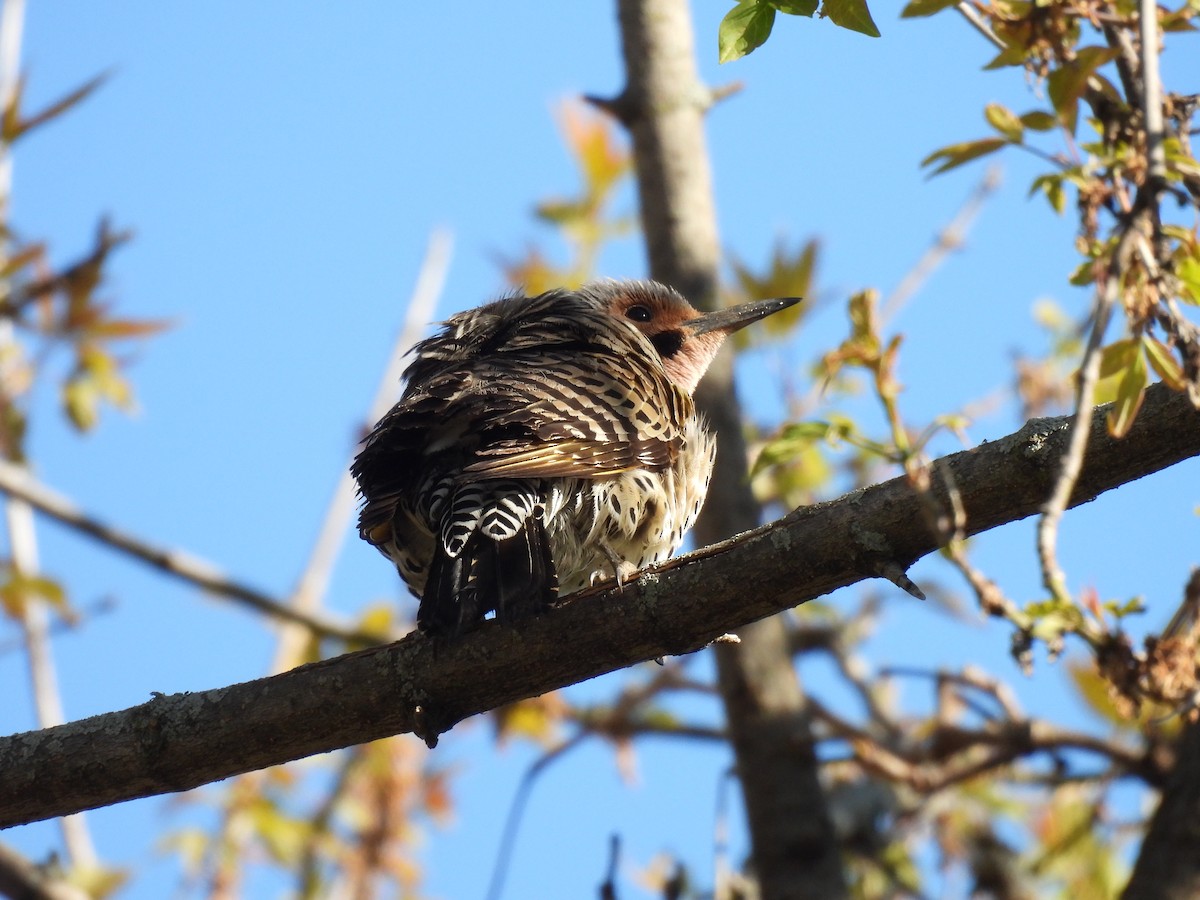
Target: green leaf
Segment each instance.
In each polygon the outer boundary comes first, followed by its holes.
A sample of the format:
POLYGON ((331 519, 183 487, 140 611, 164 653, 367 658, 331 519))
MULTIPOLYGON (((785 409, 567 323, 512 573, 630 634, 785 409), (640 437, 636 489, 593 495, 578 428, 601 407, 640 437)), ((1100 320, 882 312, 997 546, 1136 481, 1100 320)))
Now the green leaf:
POLYGON ((780 12, 791 15, 811 17, 815 14, 819 4, 819 0, 766 0, 770 5, 780 12))
POLYGON ((985 118, 993 127, 1012 143, 1021 143, 1024 135, 1024 126, 1021 120, 1010 110, 1001 104, 995 103, 989 103, 985 108, 985 118))
MULTIPOLYGON (((736 302, 786 296, 809 297, 813 292, 812 285, 819 247, 819 243, 813 238, 797 249, 790 249, 781 241, 777 241, 764 271, 755 272, 735 257, 731 258, 730 263, 736 279, 736 302)), ((763 334, 776 336, 790 333, 809 312, 810 304, 800 303, 785 311, 765 319, 760 330, 745 329, 735 334, 732 339, 738 350, 753 345, 763 334)))
POLYGON ((1027 51, 1021 42, 1013 42, 1007 44, 1000 53, 984 66, 984 70, 992 70, 1024 64, 1027 51))
POLYGON ((1136 596, 1122 603, 1115 600, 1108 600, 1104 602, 1103 607, 1118 620, 1131 615, 1142 614, 1146 612, 1146 607, 1143 598, 1139 596, 1136 596))
POLYGON ((725 63, 741 58, 754 50, 765 42, 771 33, 776 11, 771 5, 760 0, 741 0, 723 19, 719 26, 718 37, 719 63, 725 63))
POLYGON ((871 16, 865 0, 824 0, 822 7, 822 15, 829 18, 835 25, 873 37, 881 37, 880 33, 871 16))
MULTIPOLYGON (((1044 193, 1052 208, 1060 215, 1064 213, 1066 202, 1066 194, 1061 174, 1051 173, 1037 177, 1030 187, 1030 195, 1040 191, 1044 193)), ((1090 272, 1091 261, 1087 263, 1090 272)))
POLYGON ((1002 138, 987 138, 945 146, 935 151, 920 162, 922 167, 941 161, 940 165, 930 173, 930 177, 948 171, 974 159, 984 156, 1007 146, 1009 142, 1002 138))
POLYGON ((76 429, 82 432, 90 431, 98 421, 99 394, 94 381, 90 377, 82 376, 69 379, 63 387, 63 401, 69 419, 76 429))
POLYGON ((958 0, 910 0, 901 13, 901 18, 913 18, 929 16, 949 7, 957 5, 958 0))
POLYGON ((1142 344, 1151 367, 1166 385, 1173 390, 1181 391, 1185 389, 1185 381, 1183 373, 1178 362, 1167 347, 1159 341, 1148 336, 1142 336, 1142 344))
POLYGON ((66 608, 66 595, 62 586, 57 582, 44 576, 31 576, 17 575, 11 583, 24 592, 38 597, 50 605, 60 610, 66 608))
POLYGON ((1110 378, 1125 371, 1131 364, 1140 351, 1137 341, 1131 338, 1125 338, 1112 343, 1102 349, 1099 376, 1102 379, 1110 378))
POLYGON ((1049 131, 1057 126, 1057 120, 1051 113, 1039 110, 1035 110, 1024 114, 1019 117, 1022 124, 1029 129, 1037 131, 1049 131))
POLYGON ((1116 438, 1124 437, 1131 427, 1141 406, 1148 379, 1144 357, 1138 347, 1130 364, 1124 371, 1117 388, 1117 394, 1114 407, 1109 413, 1107 421, 1109 433, 1116 438))
POLYGON ((1094 270, 1095 264, 1094 260, 1088 259, 1081 263, 1077 267, 1068 278, 1069 283, 1075 286, 1085 286, 1093 283, 1095 279, 1095 274, 1094 270))
POLYGON ((1079 48, 1076 58, 1050 73, 1047 79, 1047 92, 1060 123, 1073 134, 1076 126, 1078 101, 1087 89, 1088 81, 1100 66, 1112 60, 1118 52, 1112 49, 1096 46, 1079 48))
POLYGON ((7 579, 0 586, 0 604, 10 616, 17 617, 23 616, 30 600, 38 599, 62 613, 69 616, 70 612, 64 590, 58 582, 44 576, 27 576, 16 571, 11 567, 7 567, 7 579))
POLYGON ((1104 718, 1111 724, 1122 729, 1129 730, 1135 725, 1135 721, 1122 714, 1114 702, 1110 684, 1097 670, 1089 658, 1089 662, 1075 661, 1068 666, 1068 670, 1075 687, 1084 703, 1093 713, 1104 718))
POLYGON ((1183 288, 1182 299, 1193 304, 1200 305, 1200 261, 1194 253, 1178 260, 1175 265, 1175 274, 1179 279, 1183 288))

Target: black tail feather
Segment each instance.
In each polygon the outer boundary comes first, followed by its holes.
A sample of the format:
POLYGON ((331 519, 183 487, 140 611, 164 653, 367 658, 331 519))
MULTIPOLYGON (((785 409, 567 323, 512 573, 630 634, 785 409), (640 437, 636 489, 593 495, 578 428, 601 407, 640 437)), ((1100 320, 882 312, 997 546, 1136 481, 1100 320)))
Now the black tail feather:
POLYGON ((474 536, 457 556, 451 558, 439 547, 435 551, 430 570, 418 609, 417 624, 422 631, 437 635, 454 636, 468 629, 483 618, 488 609, 481 608, 479 596, 470 584, 472 557, 477 552, 478 534, 474 536))
POLYGON ((440 547, 436 549, 418 611, 417 622, 420 630, 433 635, 453 637, 472 629, 493 609, 499 621, 513 622, 545 611, 558 594, 558 580, 549 541, 540 516, 528 516, 518 534, 498 542, 475 531, 456 557, 451 558, 440 547))
POLYGON ((557 577, 544 525, 538 516, 530 516, 525 521, 522 530, 509 540, 492 542, 490 560, 477 568, 477 583, 481 592, 494 603, 497 619, 503 622, 517 621, 545 611, 557 595, 557 577))

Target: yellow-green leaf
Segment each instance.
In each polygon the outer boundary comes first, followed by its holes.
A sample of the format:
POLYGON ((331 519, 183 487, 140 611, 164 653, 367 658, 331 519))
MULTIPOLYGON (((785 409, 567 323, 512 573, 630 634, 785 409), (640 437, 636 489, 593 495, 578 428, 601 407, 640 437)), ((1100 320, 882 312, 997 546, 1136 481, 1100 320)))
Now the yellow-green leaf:
POLYGON ((765 42, 771 33, 775 16, 775 9, 767 3, 759 0, 742 0, 722 19, 718 31, 718 54, 719 63, 726 63, 747 55, 765 42))
POLYGON ((923 168, 940 161, 939 166, 930 173, 930 177, 950 170, 970 161, 994 152, 1010 143, 1002 138, 986 138, 946 146, 935 151, 922 160, 920 164, 923 168))
POLYGON ((1050 73, 1047 79, 1047 92, 1059 121, 1066 128, 1074 134, 1077 118, 1077 103, 1087 88, 1088 81, 1100 66, 1114 58, 1117 52, 1113 49, 1096 46, 1079 48, 1075 59, 1050 73))
POLYGON ((1039 110, 1035 110, 1024 114, 1019 117, 1022 124, 1029 129, 1037 131, 1048 131, 1053 129, 1057 124, 1057 120, 1051 113, 1039 110))
POLYGON ((22 617, 28 603, 36 598, 69 617, 70 612, 63 587, 58 582, 43 576, 26 576, 7 566, 7 579, 0 586, 0 603, 8 614, 14 617, 22 617))
POLYGON ((1068 279, 1069 283, 1075 286, 1085 286, 1093 283, 1095 279, 1095 260, 1088 259, 1079 264, 1071 274, 1068 279))
POLYGON ((984 70, 992 70, 1024 64, 1027 51, 1023 44, 1019 42, 1006 43, 1005 47, 1000 53, 984 66, 984 70))
POLYGON ((1068 667, 1069 674, 1080 697, 1093 713, 1103 718, 1113 725, 1126 730, 1135 727, 1137 720, 1132 720, 1120 712, 1113 700, 1109 682, 1103 678, 1097 670, 1093 661, 1089 657, 1087 661, 1073 661, 1068 667))
POLYGON ((946 8, 957 5, 958 0, 910 0, 901 13, 901 18, 913 18, 930 16, 946 8))
POLYGON ((1021 143, 1024 135, 1024 126, 1020 118, 1015 115, 1011 110, 999 103, 989 103, 985 108, 985 118, 993 127, 1012 143, 1021 143))
POLYGON ((1060 215, 1065 211, 1066 201, 1066 194, 1062 176, 1058 173, 1051 173, 1040 176, 1033 181, 1030 190, 1030 195, 1040 191, 1045 195, 1052 208, 1060 215))
POLYGON ((791 15, 811 17, 815 14, 819 4, 819 0, 768 0, 771 6, 780 12, 791 15))
POLYGON ((1116 438, 1124 437, 1131 427, 1141 406, 1148 379, 1144 357, 1139 347, 1130 364, 1125 368, 1118 385, 1114 408, 1109 413, 1107 421, 1109 433, 1116 438))
POLYGON ((94 427, 98 419, 98 407, 99 395, 93 380, 85 376, 78 376, 67 381, 63 389, 63 401, 69 419, 77 430, 86 432, 94 427))
POLYGON ((1167 347, 1159 341, 1148 336, 1142 336, 1142 344, 1145 350, 1147 359, 1151 367, 1167 386, 1174 390, 1183 391, 1185 387, 1185 379, 1181 368, 1178 362, 1167 347))
POLYGON ((828 17, 835 25, 873 37, 880 37, 880 33, 870 14, 866 0, 824 0, 821 11, 822 15, 828 17))
POLYGON ((1176 261, 1175 266, 1175 273, 1181 282, 1183 299, 1190 303, 1200 305, 1200 261, 1194 253, 1176 261))
POLYGON ((1125 338, 1112 343, 1102 349, 1099 374, 1102 379, 1124 372, 1132 363, 1139 353, 1140 349, 1137 341, 1132 338, 1125 338))

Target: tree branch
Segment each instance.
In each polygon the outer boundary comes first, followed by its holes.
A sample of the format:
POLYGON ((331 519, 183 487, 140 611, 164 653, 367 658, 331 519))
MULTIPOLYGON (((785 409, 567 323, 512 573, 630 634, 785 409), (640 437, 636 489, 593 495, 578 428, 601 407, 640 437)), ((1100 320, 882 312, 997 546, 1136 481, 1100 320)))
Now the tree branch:
MULTIPOLYGON (((189 789, 224 777, 395 734, 413 732, 433 745, 438 735, 469 716, 653 658, 692 652, 731 630, 868 577, 884 557, 905 566, 937 549, 937 539, 920 523, 919 498, 903 475, 830 502, 798 509, 779 521, 647 571, 620 589, 591 590, 566 599, 557 610, 516 627, 485 626, 451 643, 436 643, 416 633, 392 645, 364 650, 247 683, 191 694, 160 696, 140 706, 49 729, 0 738, 0 828, 139 797, 189 789)), ((968 517, 969 536, 1037 513, 1056 476, 1057 462, 1071 434, 1070 417, 1033 420, 1013 435, 937 461, 951 469, 968 517)), ((1200 454, 1200 414, 1185 397, 1157 385, 1148 389, 1143 409, 1127 438, 1117 442, 1106 433, 1104 407, 1093 412, 1089 450, 1070 505, 1087 502, 1105 491, 1200 454)))
POLYGON ((45 515, 110 547, 135 558, 165 573, 215 594, 231 599, 272 617, 302 625, 318 635, 348 641, 377 642, 382 636, 363 633, 349 625, 330 618, 303 612, 242 583, 232 580, 211 563, 178 549, 158 546, 100 520, 75 506, 71 501, 35 479, 26 469, 0 458, 0 492, 18 498, 45 515))

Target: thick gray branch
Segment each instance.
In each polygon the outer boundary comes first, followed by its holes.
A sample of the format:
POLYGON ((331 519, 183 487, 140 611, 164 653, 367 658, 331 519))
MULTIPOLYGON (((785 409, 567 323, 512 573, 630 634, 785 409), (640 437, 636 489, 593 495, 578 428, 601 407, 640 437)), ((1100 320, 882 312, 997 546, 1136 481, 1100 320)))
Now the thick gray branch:
MULTIPOLYGON (((551 613, 512 628, 489 624, 453 643, 438 645, 415 633, 394 644, 353 653, 252 682, 192 694, 160 696, 140 706, 40 731, 0 738, 0 828, 135 798, 188 789, 236 774, 408 731, 430 740, 469 716, 656 657, 693 652, 726 632, 868 577, 888 561, 906 566, 937 548, 935 537, 924 527, 917 496, 903 477, 828 502, 800 509, 776 522, 651 570, 623 588, 576 594, 551 613)), ((968 515, 967 533, 974 534, 1036 513, 1051 485, 1070 427, 1068 418, 1035 420, 1013 435, 937 461, 951 470, 968 515)), ((1088 453, 1071 505, 1079 505, 1105 491, 1200 454, 1200 415, 1184 397, 1154 386, 1129 437, 1117 443, 1105 433, 1103 408, 1094 415, 1088 453)))

